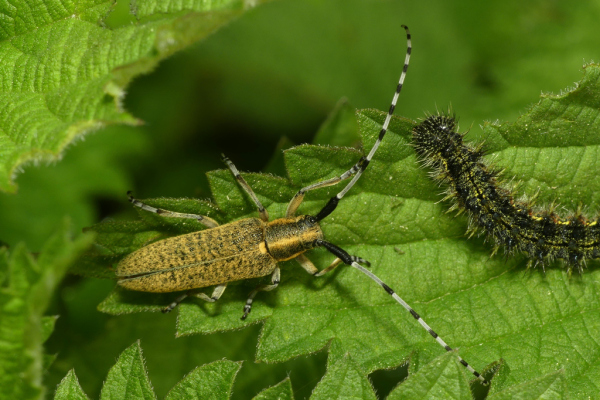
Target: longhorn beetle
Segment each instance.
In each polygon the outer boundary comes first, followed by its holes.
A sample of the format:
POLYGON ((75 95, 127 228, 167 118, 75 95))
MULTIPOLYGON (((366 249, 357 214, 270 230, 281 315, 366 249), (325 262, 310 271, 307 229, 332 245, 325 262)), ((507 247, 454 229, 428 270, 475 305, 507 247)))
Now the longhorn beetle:
MULTIPOLYGON (((352 266, 365 274, 379 285, 400 304, 448 351, 452 350, 405 301, 398 296, 389 286, 360 264, 370 265, 368 261, 349 254, 339 247, 325 240, 319 223, 336 209, 338 203, 355 184, 367 167, 385 135, 405 79, 411 53, 411 36, 407 26, 402 25, 407 34, 407 49, 404 66, 389 110, 377 140, 370 152, 347 171, 339 176, 304 187, 295 194, 288 205, 285 217, 269 221, 269 215, 251 188, 230 160, 222 156, 237 181, 257 206, 260 218, 248 218, 221 225, 207 216, 174 212, 150 206, 134 199, 128 191, 129 201, 141 209, 168 217, 196 219, 209 229, 161 240, 144 247, 126 256, 118 265, 116 271, 119 285, 130 290, 160 293, 180 291, 187 291, 162 310, 168 313, 188 296, 192 295, 208 302, 215 302, 221 297, 229 282, 271 275, 271 284, 257 286, 248 296, 241 319, 246 319, 251 310, 254 297, 260 292, 274 290, 280 283, 279 261, 294 259, 311 275, 318 277, 334 269, 341 263, 352 266), (312 190, 334 185, 350 177, 354 178, 315 215, 295 215, 306 193, 312 190), (319 271, 303 253, 317 247, 323 247, 337 257, 327 268, 319 271), (196 289, 216 285, 210 297, 196 289)), ((459 357, 461 363, 484 384, 489 383, 464 360, 459 357)))

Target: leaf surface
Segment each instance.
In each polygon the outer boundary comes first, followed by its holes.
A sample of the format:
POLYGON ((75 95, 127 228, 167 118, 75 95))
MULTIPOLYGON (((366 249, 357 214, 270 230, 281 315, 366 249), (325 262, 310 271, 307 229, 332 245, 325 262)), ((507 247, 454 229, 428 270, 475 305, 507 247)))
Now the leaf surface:
POLYGON ((490 400, 517 399, 530 399, 534 398, 545 399, 566 399, 570 398, 563 376, 565 371, 560 370, 506 389, 489 397, 490 400))
POLYGON ((271 387, 264 390, 252 399, 254 400, 293 400, 294 398, 290 379, 288 378, 283 381, 271 387))
MULTIPOLYGON (((371 270, 408 302, 450 346, 459 348, 459 354, 481 373, 500 359, 504 360, 503 374, 491 384, 492 394, 564 369, 564 381, 570 393, 592 393, 599 381, 597 361, 600 350, 595 339, 600 333, 598 270, 594 261, 582 275, 570 275, 557 263, 544 271, 527 269, 524 257, 490 257, 491 250, 482 238, 466 239, 467 217, 448 214, 438 187, 418 164, 410 143, 414 122, 394 117, 385 140, 358 184, 340 203, 338 209, 321 223, 326 239, 371 262, 371 270)), ((240 321, 244 300, 259 280, 230 284, 219 303, 209 304, 193 298, 180 305, 177 330, 179 335, 237 329, 249 324, 264 322, 257 351, 258 361, 277 362, 321 350, 334 340, 341 354, 348 354, 364 374, 402 364, 411 352, 418 351, 421 368, 444 352, 425 330, 378 286, 354 269, 341 267, 318 280, 308 275, 293 262, 282 263, 282 283, 276 291, 258 294, 248 320, 240 321)), ((504 180, 514 176, 523 183, 521 190, 530 194, 540 187, 540 203, 556 200, 567 208, 582 202, 595 210, 600 192, 595 155, 600 138, 598 97, 600 66, 586 65, 584 78, 577 87, 556 96, 546 95, 514 124, 487 124, 481 137, 467 136, 471 140, 486 140, 491 151, 488 160, 505 169, 504 180)), ((332 148, 304 145, 285 151, 285 161, 289 179, 253 173, 242 173, 273 219, 283 215, 289 200, 300 187, 341 174, 373 146, 386 113, 362 109, 357 115, 365 152, 352 148, 332 148)), ((114 262, 144 244, 165 237, 203 229, 196 221, 169 219, 142 212, 140 222, 109 222, 93 228, 101 233, 99 244, 114 262)), ((222 223, 256 215, 256 208, 226 169, 208 173, 215 203, 170 199, 147 200, 148 204, 178 211, 208 215, 222 223)), ((110 313, 126 313, 147 310, 159 311, 177 295, 155 295, 117 290, 99 308, 110 313)), ((298 212, 314 215, 340 187, 310 191, 298 212)), ((306 253, 320 269, 328 265, 333 257, 321 249, 306 253)), ((412 386, 411 379, 401 385, 412 386)))
POLYGON ((347 354, 334 363, 329 365, 326 374, 316 387, 310 399, 316 400, 327 399, 360 399, 377 400, 368 380, 347 354))
POLYGON ((45 367, 44 363, 53 359, 44 359, 42 343, 47 340, 53 329, 55 318, 43 316, 55 290, 71 264, 92 242, 92 235, 85 235, 74 241, 70 239, 69 225, 65 221, 62 227, 48 240, 40 253, 35 257, 27 251, 24 245, 18 245, 9 252, 5 247, 0 247, 0 347, 0 398, 13 399, 36 399, 43 396, 42 377, 45 367))
MULTIPOLYGON (((226 360, 221 360, 196 368, 173 387, 167 395, 165 400, 192 399, 204 399, 227 400, 230 396, 235 377, 241 366, 241 362, 234 362, 226 360)), ((110 370, 102 389, 101 399, 156 399, 155 395, 145 367, 145 360, 142 354, 140 343, 136 342, 122 352, 116 363, 110 370)), ((55 396, 55 400, 73 400, 88 399, 80 386, 74 371, 72 369, 58 386, 55 396)))
POLYGON ((407 381, 391 392, 387 399, 391 400, 430 399, 472 399, 468 379, 465 373, 465 369, 460 363, 456 355, 450 352, 436 358, 433 362, 422 368, 416 373, 409 377, 407 381))
POLYGON ((88 400, 89 398, 85 395, 73 370, 70 370, 60 383, 57 388, 54 399, 57 400, 88 400))
POLYGON ((116 363, 109 372, 100 396, 101 400, 115 400, 136 399, 147 400, 156 399, 152 386, 147 374, 140 344, 137 342, 122 352, 116 363))
POLYGON ((189 374, 172 389, 167 396, 165 400, 174 400, 195 399, 199 400, 207 398, 218 400, 226 400, 230 397, 235 377, 241 367, 241 363, 224 360, 220 360, 197 368, 189 374))
POLYGON ((111 124, 137 124, 141 122, 122 108, 122 101, 128 84, 135 76, 151 71, 159 61, 179 50, 205 37, 252 6, 241 0, 225 0, 214 2, 198 2, 144 1, 135 6, 137 23, 110 29, 103 23, 114 4, 112 0, 85 0, 74 2, 51 0, 41 3, 30 0, 17 0, 5 12, 6 17, 0 21, 0 54, 3 61, 0 70, 0 101, 3 106, 0 110, 0 191, 15 191, 14 176, 27 163, 60 159, 62 152, 74 139, 111 124))

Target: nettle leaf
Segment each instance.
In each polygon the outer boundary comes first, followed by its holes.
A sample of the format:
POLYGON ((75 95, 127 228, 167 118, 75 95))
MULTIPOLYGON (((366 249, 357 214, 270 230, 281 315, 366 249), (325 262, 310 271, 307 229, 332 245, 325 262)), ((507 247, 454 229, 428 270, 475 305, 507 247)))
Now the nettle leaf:
POLYGON ((114 0, 86 0, 74 2, 47 1, 41 6, 36 1, 21 0, 13 2, 3 13, 7 17, 0 20, 0 52, 3 61, 0 70, 0 102, 3 106, 0 115, 0 190, 15 191, 14 177, 25 163, 59 159, 66 146, 78 137, 107 125, 119 123, 138 124, 138 120, 122 109, 121 102, 128 84, 134 77, 152 70, 160 60, 203 38, 256 4, 239 0, 227 0, 208 2, 145 1, 137 3, 132 7, 137 23, 112 29, 105 26, 104 21, 114 4, 114 0))
POLYGON ((0 248, 0 341, 2 349, 0 353, 0 398, 13 399, 38 399, 43 395, 42 375, 46 366, 52 359, 43 354, 42 344, 47 340, 54 326, 55 317, 43 317, 54 291, 70 265, 92 242, 92 235, 85 235, 76 240, 71 240, 67 222, 48 240, 40 253, 35 257, 27 251, 24 245, 18 245, 9 252, 6 248, 0 248))
MULTIPOLYGON (((597 391, 600 380, 597 357, 600 353, 600 348, 594 339, 600 332, 599 292, 598 277, 600 273, 597 260, 588 262, 588 268, 581 274, 569 274, 559 261, 544 270, 526 270, 526 260, 522 257, 511 257, 504 261, 502 256, 496 256, 480 266, 490 275, 476 280, 473 290, 473 318, 464 329, 476 328, 482 345, 474 350, 474 357, 485 357, 492 360, 502 358, 510 370, 492 389, 492 393, 508 387, 545 376, 559 370, 564 370, 564 381, 571 395, 578 393, 586 396, 597 391)), ((514 123, 484 125, 482 137, 488 139, 494 152, 489 158, 500 168, 506 168, 504 178, 523 182, 518 191, 532 196, 539 190, 537 203, 543 206, 554 202, 565 208, 564 214, 575 211, 582 204, 589 218, 597 216, 600 202, 600 185, 597 162, 600 139, 600 66, 592 64, 584 67, 584 77, 574 88, 558 95, 543 95, 541 101, 533 106, 514 123)), ((474 243, 470 255, 484 257, 490 248, 481 241, 468 241, 474 243)))
POLYGON ((315 388, 310 399, 316 400, 327 399, 344 399, 349 398, 376 400, 376 397, 369 382, 360 369, 352 360, 350 356, 347 354, 335 363, 328 366, 328 370, 323 378, 315 388))
POLYGON ((294 398, 290 379, 286 377, 286 379, 276 385, 266 389, 253 398, 253 400, 293 400, 294 398))
POLYGON ((122 352, 116 363, 110 370, 101 392, 101 400, 141 399, 146 400, 157 399, 147 374, 140 344, 137 342, 122 352))
POLYGON ((54 399, 57 400, 87 400, 89 399, 85 394, 82 389, 76 376, 74 370, 70 370, 60 383, 57 388, 54 399))
MULTIPOLYGON (((564 370, 560 379, 570 393, 593 394, 600 383, 598 363, 600 349, 595 338, 600 334, 599 283, 597 263, 593 261, 582 275, 569 275, 559 262, 543 270, 527 270, 524 256, 490 257, 491 248, 483 238, 466 238, 467 217, 449 215, 440 190, 419 165, 410 143, 414 122, 394 117, 389 132, 365 174, 340 203, 338 209, 321 223, 326 239, 371 262, 371 270, 405 299, 458 354, 489 378, 498 371, 490 390, 491 395, 521 385, 537 386, 555 371, 564 370)), ((263 323, 257 351, 257 361, 279 362, 330 347, 330 369, 347 354, 363 376, 376 370, 401 365, 414 353, 419 357, 411 374, 428 373, 454 357, 440 358, 444 352, 428 333, 378 286, 354 269, 342 267, 316 280, 291 261, 282 265, 282 283, 276 291, 258 294, 248 320, 239 320, 247 294, 257 285, 269 279, 231 283, 220 301, 210 304, 197 299, 186 300, 179 307, 177 335, 233 330, 255 323, 263 323)), ((471 140, 487 140, 491 153, 487 159, 505 170, 505 180, 514 176, 523 183, 521 190, 530 194, 540 188, 539 198, 542 203, 556 199, 567 208, 580 202, 596 209, 600 192, 595 156, 600 138, 598 101, 600 66, 587 65, 583 80, 572 90, 556 96, 546 95, 515 123, 485 123, 483 133, 470 133, 471 140)), ((338 175, 355 163, 364 152, 356 149, 302 145, 284 152, 289 179, 254 173, 242 173, 273 218, 283 216, 288 201, 300 187, 338 175)), ((147 242, 203 228, 194 221, 168 219, 141 211, 141 221, 103 223, 93 228, 101 232, 99 244, 114 262, 147 242)), ((155 199, 146 203, 176 211, 209 215, 221 223, 257 215, 255 206, 226 169, 208 173, 215 204, 193 200, 155 199)), ((112 314, 161 309, 179 294, 153 295, 116 289, 98 308, 112 314)), ((372 148, 386 113, 373 110, 361 110, 357 113, 364 149, 372 148)), ((340 187, 310 191, 298 212, 314 215, 340 187)), ((307 254, 320 269, 328 265, 334 257, 319 248, 307 254)), ((397 389, 418 394, 423 382, 410 378, 397 389)), ((453 386, 462 397, 464 384, 455 382, 453 386)), ((476 383, 471 389, 477 392, 482 388, 476 383)))
POLYGON ((315 144, 320 144, 338 146, 354 146, 360 143, 359 129, 355 116, 354 118, 355 110, 348 102, 347 98, 341 98, 336 105, 315 135, 313 142, 315 144))
POLYGON ((456 354, 448 352, 422 368, 417 372, 409 377, 407 381, 400 385, 394 390, 390 394, 387 399, 391 400, 430 399, 472 399, 472 395, 469 387, 469 381, 470 377, 467 376, 465 368, 461 365, 456 354))
POLYGON ((230 398, 235 377, 241 367, 241 362, 234 362, 225 360, 221 360, 197 368, 189 374, 170 391, 165 400, 192 399, 196 399, 200 400, 205 399, 226 400, 230 398))
POLYGON ((575 390, 576 395, 572 396, 567 387, 564 377, 564 370, 560 370, 518 385, 513 386, 506 389, 489 397, 490 400, 527 399, 557 399, 580 398, 589 397, 590 392, 585 393, 575 390))
MULTIPOLYGON (((171 389, 165 398, 167 400, 211 399, 220 400, 226 400, 230 398, 236 376, 243 363, 226 360, 219 360, 196 368, 187 375, 171 389)), ((101 400, 134 399, 157 399, 155 394, 146 369, 141 347, 138 341, 122 352, 116 363, 109 371, 100 396, 101 400)), ((71 370, 58 386, 55 395, 55 400, 73 400, 88 399, 78 382, 75 372, 71 370)), ((265 389, 254 398, 263 400, 274 399, 294 399, 289 378, 272 387, 265 389)))

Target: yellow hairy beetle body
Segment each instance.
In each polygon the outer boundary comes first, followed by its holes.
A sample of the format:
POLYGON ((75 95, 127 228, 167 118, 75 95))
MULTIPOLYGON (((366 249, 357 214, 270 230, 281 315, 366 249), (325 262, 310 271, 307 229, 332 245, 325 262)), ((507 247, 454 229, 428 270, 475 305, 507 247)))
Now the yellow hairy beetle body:
POLYGON ((234 281, 260 277, 271 274, 277 266, 277 262, 291 259, 314 247, 315 240, 324 238, 318 222, 309 216, 300 216, 293 218, 282 218, 269 222, 265 222, 257 218, 248 218, 208 229, 158 241, 142 248, 128 255, 118 264, 116 274, 120 278, 118 284, 127 289, 148 292, 162 293, 193 289, 222 284, 234 281))

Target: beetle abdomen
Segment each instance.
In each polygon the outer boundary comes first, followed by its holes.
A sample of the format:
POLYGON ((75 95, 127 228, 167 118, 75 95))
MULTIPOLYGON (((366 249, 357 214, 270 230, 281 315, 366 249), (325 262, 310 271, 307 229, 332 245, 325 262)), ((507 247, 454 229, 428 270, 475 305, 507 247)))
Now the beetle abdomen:
POLYGON ((264 222, 256 218, 249 218, 213 228, 159 241, 144 247, 125 257, 117 266, 116 275, 123 278, 118 281, 119 285, 131 290, 150 292, 169 292, 186 290, 268 275, 274 270, 277 264, 274 258, 269 255, 265 246, 264 222))

